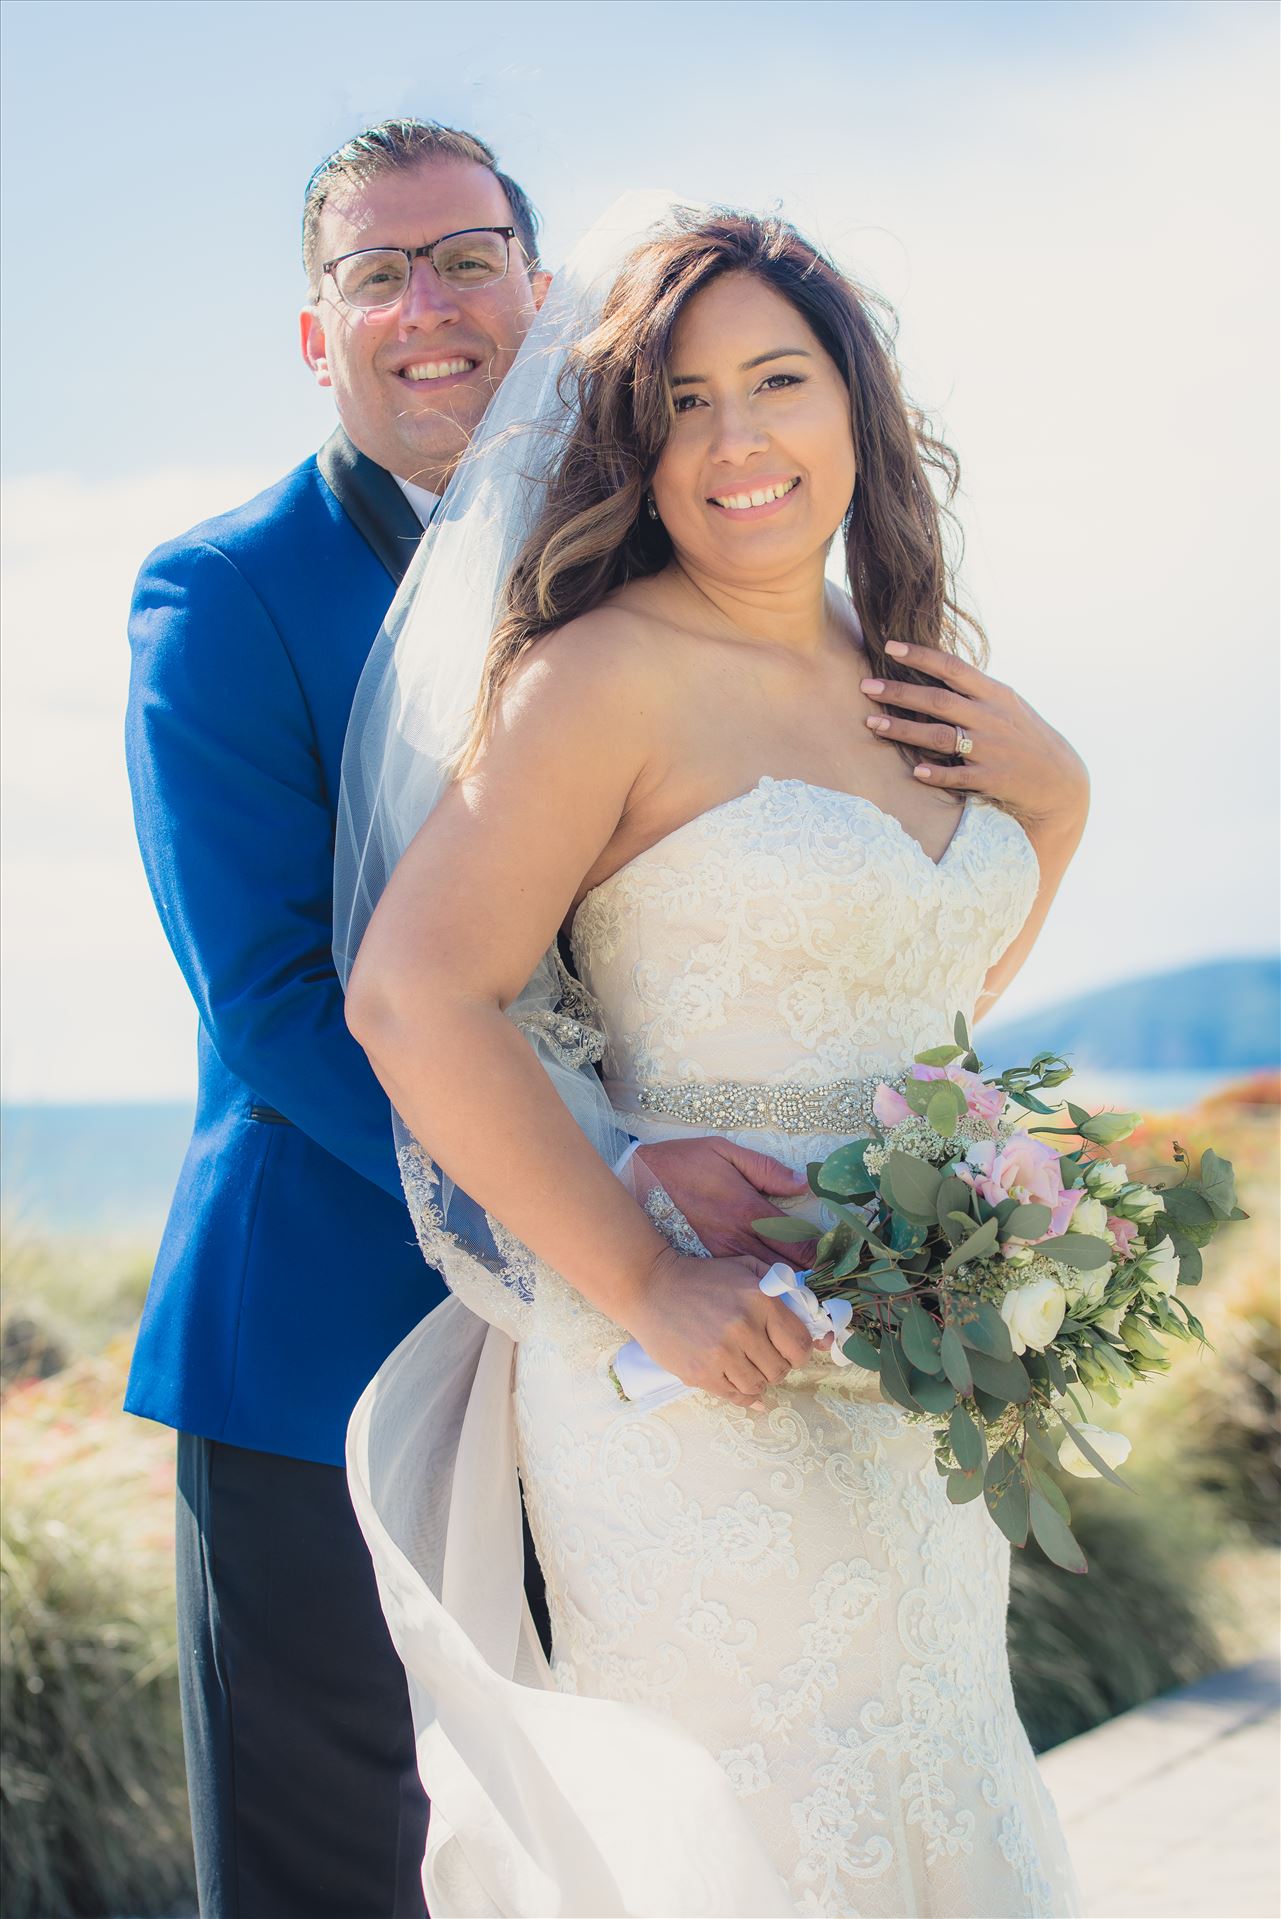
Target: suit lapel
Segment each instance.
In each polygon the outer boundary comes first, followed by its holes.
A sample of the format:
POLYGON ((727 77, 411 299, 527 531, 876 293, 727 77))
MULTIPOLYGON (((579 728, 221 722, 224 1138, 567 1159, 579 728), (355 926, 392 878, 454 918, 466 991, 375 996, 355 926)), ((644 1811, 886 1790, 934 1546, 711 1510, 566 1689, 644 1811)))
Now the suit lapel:
POLYGON ((418 517, 390 473, 359 452, 340 426, 318 452, 317 460, 321 474, 349 518, 397 584, 403 579, 423 532, 418 517))

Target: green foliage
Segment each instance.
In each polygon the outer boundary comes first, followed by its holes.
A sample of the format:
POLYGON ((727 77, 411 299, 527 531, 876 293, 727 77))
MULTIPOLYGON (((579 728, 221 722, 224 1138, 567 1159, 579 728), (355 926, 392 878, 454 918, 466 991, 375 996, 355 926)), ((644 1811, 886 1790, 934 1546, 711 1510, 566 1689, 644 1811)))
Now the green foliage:
MULTIPOLYGON (((1209 1559, 1223 1535, 1210 1505, 1145 1479, 1138 1499, 1122 1500, 1109 1488, 1092 1482, 1073 1482, 1073 1528, 1089 1566, 1088 1578, 1078 1577, 1031 1550, 1012 1554, 1009 1646, 1016 1701, 1034 1748, 1044 1750, 1142 1702, 1214 1671, 1220 1663, 1209 1559)), ((1048 1525, 1043 1511, 1035 1506, 1032 1525, 1048 1525)))
POLYGON ((3 1621, 2 1720, 0 1901, 7 1919, 45 1919, 118 1913, 161 1914, 194 1902, 177 1692, 171 1520, 173 1493, 171 1436, 118 1413, 127 1353, 121 1341, 102 1358, 11 1394, 4 1411, 3 1511, 0 1535, 0 1615, 3 1621))

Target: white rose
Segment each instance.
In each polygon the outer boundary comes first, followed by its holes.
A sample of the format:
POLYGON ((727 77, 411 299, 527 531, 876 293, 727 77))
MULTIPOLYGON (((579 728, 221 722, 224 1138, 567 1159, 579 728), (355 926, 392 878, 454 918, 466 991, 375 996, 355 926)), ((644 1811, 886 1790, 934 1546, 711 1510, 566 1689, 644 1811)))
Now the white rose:
POLYGON ((1059 1330, 1066 1313, 1067 1300, 1063 1287, 1054 1279, 1041 1279, 1013 1290, 1006 1295, 1000 1310, 1009 1330, 1013 1350, 1018 1355, 1029 1349, 1041 1351, 1052 1342, 1059 1330))
POLYGON ((1145 1254, 1139 1263, 1139 1270, 1145 1279, 1167 1294, 1177 1285, 1179 1276, 1179 1260, 1172 1241, 1166 1237, 1145 1254))
POLYGON ((1079 1201, 1068 1224, 1067 1232, 1084 1234, 1109 1240, 1107 1224, 1107 1208, 1099 1198, 1088 1195, 1079 1201))
POLYGON ((1114 1200, 1129 1180, 1125 1164, 1108 1161, 1093 1161, 1087 1165, 1084 1174, 1084 1183, 1089 1194, 1105 1202, 1114 1200))
POLYGON ((1031 1263, 1035 1255, 1032 1247, 1018 1242, 1008 1242, 1001 1250, 1001 1257, 1012 1267, 1017 1268, 1031 1263))
MULTIPOLYGON (((1131 1453, 1131 1442, 1124 1435, 1088 1423, 1079 1429, 1095 1453, 1112 1469, 1117 1469, 1125 1463, 1131 1453)), ((1101 1477, 1096 1468, 1077 1447, 1071 1435, 1067 1435, 1061 1444, 1058 1456, 1061 1468, 1075 1477, 1101 1477)))
POLYGON ((1120 1217, 1130 1220, 1142 1227, 1150 1224, 1156 1213, 1165 1209, 1161 1196, 1145 1185, 1132 1183, 1124 1187, 1113 1204, 1112 1210, 1120 1217))

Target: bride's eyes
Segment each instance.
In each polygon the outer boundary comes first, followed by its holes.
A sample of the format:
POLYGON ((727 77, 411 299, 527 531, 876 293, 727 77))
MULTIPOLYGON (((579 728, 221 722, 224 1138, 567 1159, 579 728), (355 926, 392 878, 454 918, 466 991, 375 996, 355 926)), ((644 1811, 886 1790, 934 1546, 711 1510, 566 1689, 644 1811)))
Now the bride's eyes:
MULTIPOLYGON (((764 379, 756 390, 757 392, 780 391, 803 384, 803 377, 787 373, 777 373, 764 379)), ((673 411, 678 414, 693 410, 694 407, 709 404, 703 396, 693 393, 673 395, 673 411)))

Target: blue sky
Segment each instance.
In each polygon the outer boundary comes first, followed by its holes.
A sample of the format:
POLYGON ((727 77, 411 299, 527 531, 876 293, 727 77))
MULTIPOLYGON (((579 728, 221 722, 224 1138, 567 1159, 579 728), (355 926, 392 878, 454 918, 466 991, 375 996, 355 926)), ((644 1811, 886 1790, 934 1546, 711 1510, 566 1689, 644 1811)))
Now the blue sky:
POLYGON ((421 112, 482 131, 543 208, 552 264, 617 192, 639 184, 784 210, 898 304, 909 387, 942 421, 963 457, 969 588, 993 635, 993 671, 1015 683, 1080 745, 1095 772, 1095 816, 1076 868, 1010 1008, 1181 959, 1274 946, 1275 650, 1276 9, 1266 0, 1166 5, 1165 0, 902 0, 897 4, 665 3, 195 0, 195 4, 11 0, 3 11, 8 404, 5 423, 7 1019, 0 1087, 7 1098, 166 1096, 190 1086, 193 1019, 147 902, 132 841, 118 743, 126 670, 123 624, 131 578, 148 547, 269 482, 324 438, 332 416, 297 357, 297 213, 310 167, 357 126, 395 111, 421 112))

